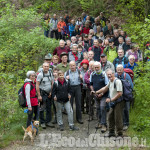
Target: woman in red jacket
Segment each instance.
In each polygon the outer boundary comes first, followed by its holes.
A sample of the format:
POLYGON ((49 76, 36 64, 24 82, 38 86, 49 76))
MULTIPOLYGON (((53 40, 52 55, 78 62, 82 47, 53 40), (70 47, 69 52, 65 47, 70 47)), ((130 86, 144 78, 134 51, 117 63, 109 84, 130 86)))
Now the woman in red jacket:
POLYGON ((33 120, 37 120, 38 118, 38 100, 36 94, 36 90, 34 82, 35 80, 36 75, 34 71, 28 71, 27 73, 27 77, 24 82, 24 94, 25 92, 26 102, 28 104, 26 104, 28 108, 28 115, 27 124, 27 128, 30 124, 31 125, 32 118, 33 120), (33 113, 35 114, 33 119, 33 113))

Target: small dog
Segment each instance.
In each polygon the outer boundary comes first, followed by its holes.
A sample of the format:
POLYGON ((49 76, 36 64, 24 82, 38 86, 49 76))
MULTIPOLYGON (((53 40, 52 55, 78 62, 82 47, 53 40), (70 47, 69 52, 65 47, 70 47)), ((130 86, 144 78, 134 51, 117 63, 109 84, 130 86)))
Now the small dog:
POLYGON ((26 130, 22 125, 22 127, 25 132, 23 139, 23 143, 25 139, 27 136, 30 136, 32 144, 34 139, 34 138, 36 135, 38 131, 39 123, 39 121, 33 121, 33 124, 31 121, 31 125, 26 128, 26 130))

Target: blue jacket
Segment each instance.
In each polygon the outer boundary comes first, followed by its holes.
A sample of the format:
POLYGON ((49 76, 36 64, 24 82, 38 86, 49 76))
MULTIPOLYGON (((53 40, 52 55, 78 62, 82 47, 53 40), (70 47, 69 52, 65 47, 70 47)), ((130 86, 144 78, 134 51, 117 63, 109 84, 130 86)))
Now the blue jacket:
POLYGON ((124 68, 128 68, 132 70, 133 70, 135 66, 138 66, 135 62, 133 66, 132 67, 128 61, 128 64, 126 64, 125 63, 124 68))
POLYGON ((75 29, 75 25, 71 24, 70 23, 69 28, 70 36, 72 36, 72 33, 75 29))

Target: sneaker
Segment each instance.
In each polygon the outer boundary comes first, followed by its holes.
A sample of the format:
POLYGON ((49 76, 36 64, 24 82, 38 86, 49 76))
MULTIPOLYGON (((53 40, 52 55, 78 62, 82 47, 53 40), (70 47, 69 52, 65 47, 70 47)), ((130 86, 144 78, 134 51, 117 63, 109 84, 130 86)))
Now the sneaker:
POLYGON ((52 128, 55 128, 55 126, 50 122, 45 125, 52 128))
POLYGON ((98 129, 102 128, 102 125, 98 123, 98 125, 94 128, 98 129))
POLYGON ((64 124, 60 125, 59 126, 60 131, 64 131, 64 126, 62 125, 64 124))
POLYGON ((103 133, 107 131, 105 130, 107 130, 105 125, 102 125, 101 133, 102 132, 103 133))
POLYGON ((79 128, 73 125, 74 126, 70 126, 70 130, 75 131, 75 130, 79 130, 79 128))
POLYGON ((45 123, 42 123, 41 126, 43 129, 46 129, 46 127, 45 123))
POLYGON ((129 127, 125 125, 124 127, 123 125, 123 131, 126 131, 128 128, 129 127))

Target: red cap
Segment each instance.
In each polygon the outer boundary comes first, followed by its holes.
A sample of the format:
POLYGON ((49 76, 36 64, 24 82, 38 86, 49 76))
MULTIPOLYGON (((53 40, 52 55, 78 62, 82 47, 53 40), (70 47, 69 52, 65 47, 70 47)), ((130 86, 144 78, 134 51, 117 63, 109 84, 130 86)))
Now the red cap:
POLYGON ((82 66, 83 64, 87 64, 89 67, 89 61, 87 59, 83 59, 80 65, 82 66))

